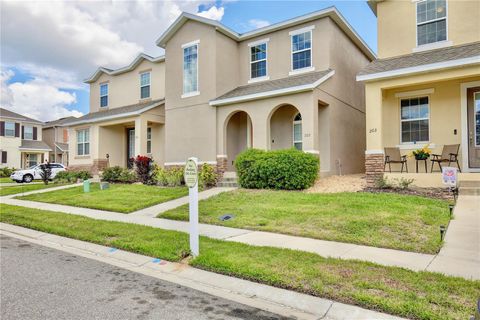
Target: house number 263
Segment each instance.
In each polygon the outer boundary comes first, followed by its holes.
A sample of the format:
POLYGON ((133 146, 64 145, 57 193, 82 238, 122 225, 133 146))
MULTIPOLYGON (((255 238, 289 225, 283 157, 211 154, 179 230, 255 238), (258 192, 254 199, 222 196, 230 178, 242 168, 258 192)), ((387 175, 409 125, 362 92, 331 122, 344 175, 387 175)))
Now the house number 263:
POLYGON ((373 133, 377 132, 377 128, 373 128, 369 130, 369 133, 373 133))

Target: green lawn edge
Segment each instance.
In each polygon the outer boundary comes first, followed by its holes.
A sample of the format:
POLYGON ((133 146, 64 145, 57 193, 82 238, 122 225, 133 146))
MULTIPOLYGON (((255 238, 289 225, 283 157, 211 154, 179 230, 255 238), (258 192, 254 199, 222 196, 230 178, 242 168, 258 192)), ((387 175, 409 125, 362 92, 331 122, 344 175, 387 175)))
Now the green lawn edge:
MULTIPOLYGON (((312 253, 268 247, 256 247, 243 244, 201 237, 200 244, 200 256, 190 261, 190 265, 198 268, 308 294, 413 319, 466 319, 473 313, 476 300, 480 295, 480 281, 472 281, 430 272, 416 272, 401 268, 381 266, 373 263, 321 257, 312 253)), ((0 221, 11 224, 75 239, 96 243, 175 262, 183 259, 188 254, 188 235, 185 233, 132 224, 100 220, 48 211, 0 204, 0 221)))
POLYGON ((43 184, 22 184, 7 186, 0 186, 0 196, 4 196, 13 195, 24 193, 32 191, 41 190, 56 187, 67 185, 65 184, 50 183, 47 185, 43 184))

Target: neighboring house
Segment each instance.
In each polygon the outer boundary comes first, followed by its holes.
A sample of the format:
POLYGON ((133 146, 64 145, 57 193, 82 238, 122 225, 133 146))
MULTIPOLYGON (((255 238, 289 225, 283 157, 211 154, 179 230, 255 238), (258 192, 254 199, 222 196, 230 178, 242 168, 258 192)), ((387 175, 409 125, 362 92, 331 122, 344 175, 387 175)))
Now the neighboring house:
MULTIPOLYGON (((359 73, 356 79, 366 84, 366 134, 367 138, 366 165, 367 179, 370 185, 383 174, 384 147, 399 147, 404 155, 428 143, 435 153, 440 154, 444 145, 460 144, 460 165, 463 172, 480 172, 480 1, 411 0, 413 1, 369 1, 370 6, 378 18, 378 58, 359 73)), ((409 158, 408 162, 409 172, 415 172, 415 159, 409 158)))
POLYGON ((49 146, 42 141, 42 131, 43 123, 37 120, 13 112, 6 109, 0 108, 0 140, 1 162, 1 167, 27 168, 42 162, 48 158, 48 154, 51 150, 49 146))
POLYGON ((182 166, 188 157, 195 156, 203 163, 216 165, 220 172, 234 170, 234 161, 238 153, 247 148, 275 149, 296 148, 320 156, 321 175, 362 172, 364 168, 365 128, 364 85, 355 81, 356 74, 375 58, 374 54, 334 7, 242 34, 238 33, 215 21, 185 13, 180 16, 157 41, 157 45, 165 49, 165 57, 152 58, 142 54, 128 67, 116 70, 101 68, 85 82, 90 84, 90 113, 70 123, 70 166, 93 166, 93 172, 107 165, 127 165, 127 159, 137 154, 151 154, 159 164, 167 166, 182 166))
POLYGON ((49 161, 51 162, 60 163, 68 167, 68 128, 66 125, 67 122, 72 122, 77 118, 70 116, 72 117, 67 117, 58 119, 53 121, 45 122, 42 132, 43 140, 52 150, 49 155, 49 161))

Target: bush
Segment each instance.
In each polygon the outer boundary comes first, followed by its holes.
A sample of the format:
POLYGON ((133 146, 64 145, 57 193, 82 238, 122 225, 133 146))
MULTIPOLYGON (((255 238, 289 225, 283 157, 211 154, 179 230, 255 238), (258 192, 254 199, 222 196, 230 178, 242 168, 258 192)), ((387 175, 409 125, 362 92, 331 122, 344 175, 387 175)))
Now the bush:
POLYGON ((154 181, 155 179, 156 183, 162 186, 168 186, 172 187, 176 186, 180 186, 184 184, 183 169, 184 168, 176 167, 166 169, 158 167, 156 171, 154 177, 154 181))
POLYGON ((84 170, 82 171, 64 171, 58 172, 54 178, 55 183, 56 182, 65 183, 75 183, 78 179, 82 180, 86 180, 92 177, 91 173, 88 171, 84 170))
POLYGON ((305 189, 313 185, 318 175, 319 165, 319 159, 314 155, 310 154, 294 149, 269 151, 265 151, 256 149, 248 149, 238 155, 235 161, 235 165, 240 186, 245 188, 297 190, 305 189))
POLYGON ((132 183, 136 181, 136 175, 134 171, 118 166, 113 166, 115 167, 110 167, 105 169, 102 174, 102 181, 104 181, 114 183, 132 183))
POLYGON ((135 171, 140 182, 144 184, 152 184, 153 182, 153 161, 150 157, 138 155, 138 156, 134 158, 135 171))
POLYGON ((213 166, 207 164, 203 164, 201 167, 199 174, 199 185, 204 188, 207 188, 212 187, 216 185, 218 176, 213 166))
POLYGON ((3 167, 5 168, 0 168, 0 177, 10 177, 10 176, 16 169, 12 167, 13 168, 3 167))
POLYGON ((382 189, 393 189, 406 190, 410 188, 410 186, 414 181, 414 179, 410 179, 402 178, 397 179, 397 178, 390 180, 386 177, 380 177, 382 178, 378 178, 375 184, 377 188, 382 189))

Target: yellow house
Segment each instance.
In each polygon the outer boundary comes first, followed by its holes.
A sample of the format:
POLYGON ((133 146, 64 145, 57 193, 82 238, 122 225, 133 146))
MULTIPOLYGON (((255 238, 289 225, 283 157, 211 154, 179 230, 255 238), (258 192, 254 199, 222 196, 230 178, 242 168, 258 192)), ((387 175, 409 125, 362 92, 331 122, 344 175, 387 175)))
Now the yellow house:
MULTIPOLYGON (((365 160, 367 181, 371 185, 385 173, 385 148, 393 148, 406 158, 409 175, 414 177, 419 181, 431 181, 433 185, 440 183, 439 174, 431 173, 440 169, 437 163, 432 163, 431 158, 425 161, 417 161, 410 153, 428 144, 434 154, 441 154, 445 147, 450 149, 442 158, 446 156, 452 160, 451 166, 457 166, 457 160, 462 172, 480 172, 480 1, 413 0, 403 1, 376 0, 367 2, 378 17, 378 59, 372 62, 357 75, 357 80, 365 83, 366 93, 366 143, 367 147, 365 160)), ((400 162, 391 165, 393 171, 401 171, 400 162)), ((480 174, 470 176, 476 179, 480 178, 480 174)), ((440 165, 449 165, 448 160, 440 165)))

